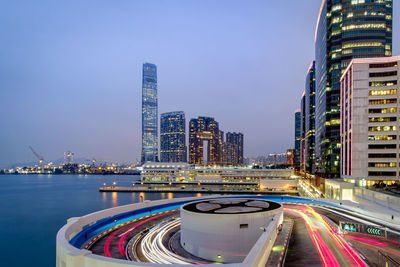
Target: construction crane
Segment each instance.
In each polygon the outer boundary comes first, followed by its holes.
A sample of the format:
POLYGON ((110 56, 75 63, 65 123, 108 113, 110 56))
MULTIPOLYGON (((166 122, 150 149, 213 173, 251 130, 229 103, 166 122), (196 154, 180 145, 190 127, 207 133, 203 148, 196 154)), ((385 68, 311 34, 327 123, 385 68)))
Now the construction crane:
POLYGON ((29 147, 30 149, 35 156, 39 161, 39 166, 41 167, 44 161, 44 158, 37 153, 30 145, 29 147))

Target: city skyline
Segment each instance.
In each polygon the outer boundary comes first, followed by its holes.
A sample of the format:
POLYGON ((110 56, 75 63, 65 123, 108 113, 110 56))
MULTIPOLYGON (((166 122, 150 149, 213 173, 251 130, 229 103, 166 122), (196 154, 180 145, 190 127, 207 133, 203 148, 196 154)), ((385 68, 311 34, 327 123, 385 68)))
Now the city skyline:
MULTIPOLYGON (((14 163, 36 161, 28 146, 32 145, 45 159, 56 159, 69 150, 88 158, 94 157, 121 162, 134 162, 140 158, 141 137, 140 124, 141 64, 151 62, 159 66, 159 113, 182 109, 190 119, 199 116, 211 116, 221 123, 220 127, 227 131, 240 131, 246 134, 245 156, 265 155, 274 151, 280 152, 293 147, 293 110, 298 108, 298 101, 304 85, 304 75, 314 55, 314 34, 320 1, 293 1, 290 7, 282 3, 261 3, 243 4, 234 1, 217 3, 191 4, 178 5, 179 1, 174 1, 167 5, 155 0, 150 3, 134 3, 122 2, 113 8, 104 2, 99 2, 97 15, 90 15, 86 18, 88 12, 76 11, 76 7, 88 8, 92 4, 76 2, 48 5, 44 1, 33 4, 27 3, 24 10, 14 3, 6 4, 7 9, 15 11, 3 16, 4 24, 0 31, 7 41, 1 44, 3 61, 0 65, 1 86, 0 97, 6 100, 0 109, 1 123, 6 126, 0 135, 2 150, 7 152, 0 154, 0 168, 14 163), (142 16, 130 16, 135 8, 144 11, 152 9, 161 19, 141 25, 142 16), (288 15, 287 22, 276 32, 271 22, 283 14, 288 15), (286 85, 282 82, 289 60, 293 69, 290 74, 292 78, 286 85), (122 13, 115 22, 99 22, 103 17, 122 13), (141 41, 128 36, 154 31, 159 35, 144 35, 141 41), (175 38, 184 33, 186 38, 177 38, 176 42, 166 41, 171 33, 175 38), (298 19, 301 30, 293 32, 293 24, 298 19), (304 17, 299 8, 306 9, 310 16, 304 17), (151 42, 160 40, 164 46, 160 48, 151 42), (205 23, 198 17, 210 16, 209 22, 205 23), (277 11, 268 18, 264 15, 271 10, 277 11), (185 11, 184 15, 173 19, 174 12, 180 14, 185 11), (170 14, 162 12, 163 7, 169 7, 170 14), (221 18, 218 13, 222 10, 227 14, 221 18), (180 25, 191 17, 187 26, 180 25), (68 20, 72 14, 76 22, 68 20), (171 29, 179 25, 174 34, 171 29), (159 24, 168 21, 166 26, 159 24), (237 19, 239 13, 243 19, 237 19), (277 35, 271 40, 271 34, 277 35)), ((399 55, 399 19, 394 15, 393 26, 393 55, 399 55)), ((398 1, 394 1, 394 10, 398 5, 398 1)))

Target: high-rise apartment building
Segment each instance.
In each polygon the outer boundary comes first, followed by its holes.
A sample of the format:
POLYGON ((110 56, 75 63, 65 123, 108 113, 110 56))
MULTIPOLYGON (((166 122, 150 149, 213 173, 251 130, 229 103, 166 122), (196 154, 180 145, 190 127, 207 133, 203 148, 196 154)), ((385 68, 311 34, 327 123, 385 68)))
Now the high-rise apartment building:
POLYGON ((186 153, 187 149, 186 144, 185 117, 184 112, 180 111, 176 112, 170 112, 161 114, 160 119, 160 162, 186 162, 187 160, 186 153))
POLYGON ((157 89, 157 69, 156 65, 149 63, 143 63, 142 88, 142 144, 141 161, 142 163, 149 162, 158 162, 158 112, 157 89))
POLYGON ((315 137, 316 169, 317 174, 324 177, 338 177, 340 170, 340 77, 352 58, 358 58, 391 56, 392 44, 392 0, 323 0, 321 6, 318 19, 315 40, 315 55, 316 93, 316 133, 315 137))
POLYGON ((354 59, 349 65, 341 78, 341 177, 349 182, 354 182, 361 186, 371 186, 376 183, 390 184, 400 180, 400 145, 399 141, 400 133, 399 127, 400 115, 400 56, 394 57, 359 59, 354 59))
POLYGON ((295 169, 299 169, 300 167, 300 154, 301 136, 301 110, 296 110, 295 113, 295 139, 294 158, 294 167, 295 169))
POLYGON ((220 134, 218 122, 215 121, 214 118, 206 117, 199 117, 196 119, 191 119, 189 123, 189 164, 210 165, 220 165, 222 161, 222 154, 220 142, 220 134))
POLYGON ((226 133, 225 148, 224 152, 225 158, 224 162, 226 165, 230 165, 237 166, 243 165, 243 134, 241 133, 230 132, 226 133))

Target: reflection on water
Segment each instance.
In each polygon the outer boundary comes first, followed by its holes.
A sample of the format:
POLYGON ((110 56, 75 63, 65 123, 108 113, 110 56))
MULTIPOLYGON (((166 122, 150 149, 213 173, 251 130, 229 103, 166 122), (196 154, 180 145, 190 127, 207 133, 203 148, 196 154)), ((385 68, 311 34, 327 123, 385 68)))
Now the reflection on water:
POLYGON ((102 192, 102 201, 103 205, 106 205, 107 203, 107 193, 106 192, 102 192))
POLYGON ((136 197, 136 193, 133 192, 131 195, 131 199, 133 203, 136 203, 137 201, 136 197))
POLYGON ((198 193, 197 192, 196 197, 201 197, 202 195, 202 193, 198 193))
POLYGON ((167 199, 172 199, 173 197, 173 193, 169 192, 167 196, 169 198, 167 199))
POLYGON ((139 195, 139 202, 143 202, 145 199, 145 193, 144 192, 140 192, 139 195))
POLYGON ((112 192, 111 195, 111 201, 112 207, 114 207, 118 206, 118 193, 116 192, 112 192))
POLYGON ((166 197, 165 192, 162 192, 161 195, 161 199, 165 199, 166 197))

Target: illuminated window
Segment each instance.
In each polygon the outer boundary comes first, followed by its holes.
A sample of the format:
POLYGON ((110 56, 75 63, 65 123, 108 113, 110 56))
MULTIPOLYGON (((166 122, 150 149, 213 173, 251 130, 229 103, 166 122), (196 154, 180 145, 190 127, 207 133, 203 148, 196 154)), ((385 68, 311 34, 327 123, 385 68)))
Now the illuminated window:
POLYGON ((343 32, 344 31, 358 29, 366 29, 375 28, 377 29, 386 28, 386 24, 384 23, 371 23, 367 24, 353 24, 342 27, 343 32))
POLYGON ((391 81, 383 81, 369 82, 369 86, 372 87, 379 87, 392 86, 397 85, 397 80, 393 80, 391 81))
POLYGON ((372 126, 368 128, 369 133, 370 132, 373 132, 378 131, 376 132, 387 131, 396 131, 397 129, 397 127, 395 126, 372 126))
POLYGON ((369 91, 369 95, 371 96, 388 95, 395 95, 397 94, 397 90, 396 89, 393 89, 389 90, 375 90, 369 91))
POLYGON ((392 122, 397 120, 397 118, 395 117, 371 117, 373 118, 369 118, 369 122, 392 122))
POLYGON ((376 135, 374 136, 368 136, 368 140, 373 141, 390 140, 397 140, 396 135, 376 135))
POLYGON ((373 100, 369 100, 369 104, 372 105, 378 105, 389 104, 393 104, 397 103, 397 99, 375 99, 373 100))
POLYGON ((382 168, 395 167, 396 167, 396 163, 394 162, 369 162, 368 165, 368 167, 382 168))
POLYGON ((372 113, 393 113, 397 112, 397 108, 384 108, 380 109, 369 109, 369 113, 371 114, 372 113))

